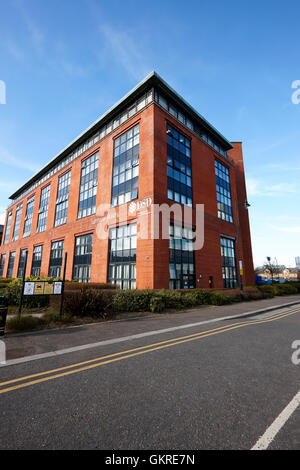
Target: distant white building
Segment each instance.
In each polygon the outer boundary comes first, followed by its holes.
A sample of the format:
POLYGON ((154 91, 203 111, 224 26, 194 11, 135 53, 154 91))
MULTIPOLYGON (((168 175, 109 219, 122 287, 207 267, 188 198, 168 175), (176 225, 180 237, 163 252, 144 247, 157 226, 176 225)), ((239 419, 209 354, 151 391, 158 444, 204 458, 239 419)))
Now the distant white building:
POLYGON ((296 266, 299 270, 300 268, 300 256, 299 256, 295 258, 296 266))

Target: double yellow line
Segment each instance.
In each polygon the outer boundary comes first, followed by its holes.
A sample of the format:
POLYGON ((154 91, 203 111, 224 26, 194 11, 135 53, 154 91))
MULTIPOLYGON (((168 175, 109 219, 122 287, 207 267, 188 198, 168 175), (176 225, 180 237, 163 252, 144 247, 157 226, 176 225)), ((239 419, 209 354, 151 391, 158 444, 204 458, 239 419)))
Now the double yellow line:
POLYGON ((108 355, 77 363, 71 365, 17 378, 0 383, 0 395, 12 391, 73 374, 116 362, 133 357, 174 346, 184 343, 223 333, 250 325, 266 323, 278 320, 300 312, 300 308, 279 314, 275 314, 263 320, 254 320, 237 323, 233 323, 229 325, 172 339, 163 341, 108 355))

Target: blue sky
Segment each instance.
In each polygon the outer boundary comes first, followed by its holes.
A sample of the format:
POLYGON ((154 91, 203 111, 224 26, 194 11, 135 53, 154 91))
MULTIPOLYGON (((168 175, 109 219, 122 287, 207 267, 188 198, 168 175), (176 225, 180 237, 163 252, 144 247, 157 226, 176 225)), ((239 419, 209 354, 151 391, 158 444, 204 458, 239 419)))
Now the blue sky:
POLYGON ((300 104, 292 104, 292 82, 300 78, 298 42, 300 4, 296 2, 270 1, 151 1, 52 0, 48 3, 41 0, 0 0, 0 79, 6 83, 6 105, 0 105, 0 219, 2 221, 9 195, 151 71, 155 69, 160 75, 231 141, 243 141, 254 256, 255 264, 261 264, 266 256, 277 257, 279 263, 294 266, 294 256, 300 255, 300 216, 299 211, 300 179, 300 104))

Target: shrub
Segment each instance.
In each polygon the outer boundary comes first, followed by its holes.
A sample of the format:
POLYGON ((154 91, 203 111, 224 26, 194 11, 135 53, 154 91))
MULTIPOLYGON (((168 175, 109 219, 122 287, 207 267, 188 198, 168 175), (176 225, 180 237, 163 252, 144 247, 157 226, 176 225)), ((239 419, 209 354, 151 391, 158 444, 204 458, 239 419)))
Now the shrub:
POLYGON ((8 330, 14 332, 20 332, 24 331, 40 329, 42 327, 46 324, 45 320, 43 318, 24 315, 20 317, 16 316, 13 317, 8 319, 6 323, 6 330, 8 330))
POLYGON ((84 317, 84 316, 108 318, 108 317, 112 312, 112 298, 115 293, 114 291, 103 290, 91 288, 87 285, 82 284, 80 290, 65 292, 63 309, 65 313, 72 316, 84 317))
POLYGON ((276 287, 276 294, 274 295, 280 295, 278 296, 285 295, 291 295, 296 294, 298 293, 298 289, 296 287, 289 284, 277 284, 276 287))
POLYGON ((158 295, 154 295, 150 300, 150 311, 154 313, 154 312, 158 313, 162 312, 165 308, 165 304, 163 299, 162 296, 158 295))
POLYGON ((260 285, 262 286, 258 286, 258 288, 263 294, 264 298, 273 298, 275 295, 275 290, 273 285, 260 285))
POLYGON ((210 296, 210 300, 212 305, 219 305, 217 306, 223 305, 227 305, 232 303, 232 301, 230 297, 222 293, 214 292, 212 292, 210 296))
POLYGON ((80 283, 76 281, 66 281, 65 284, 65 292, 81 290, 82 288, 86 288, 91 289, 89 288, 104 290, 115 290, 119 289, 119 286, 115 284, 105 283, 80 283))
POLYGON ((125 291, 121 291, 116 293, 113 297, 113 310, 116 312, 127 312, 150 311, 150 298, 154 295, 153 291, 147 290, 127 290, 125 291))

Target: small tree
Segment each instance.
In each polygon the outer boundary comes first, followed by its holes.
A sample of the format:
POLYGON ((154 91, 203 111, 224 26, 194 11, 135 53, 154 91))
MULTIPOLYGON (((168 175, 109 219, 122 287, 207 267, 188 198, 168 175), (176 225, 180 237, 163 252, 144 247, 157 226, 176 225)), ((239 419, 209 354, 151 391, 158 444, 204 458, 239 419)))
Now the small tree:
POLYGON ((282 265, 278 265, 278 263, 276 259, 272 260, 271 257, 267 257, 263 267, 263 269, 269 273, 271 275, 272 281, 273 282, 275 276, 279 277, 279 275, 285 268, 286 267, 282 265))

